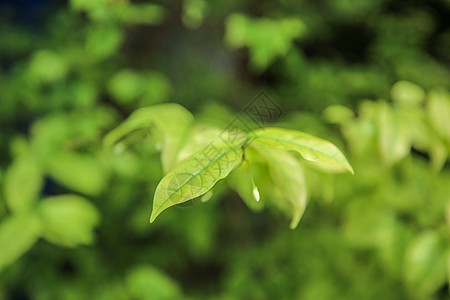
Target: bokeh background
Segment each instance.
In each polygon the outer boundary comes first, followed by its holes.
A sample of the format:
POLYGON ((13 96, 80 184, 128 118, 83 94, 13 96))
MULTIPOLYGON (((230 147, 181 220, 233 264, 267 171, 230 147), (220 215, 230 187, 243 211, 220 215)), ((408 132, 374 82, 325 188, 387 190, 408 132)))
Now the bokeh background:
POLYGON ((334 0, 232 1, 30 0, 0 1, 0 299, 407 299, 449 299, 450 169, 448 158, 450 151, 450 1, 334 0), (274 207, 253 212, 226 183, 221 184, 208 202, 193 201, 170 209, 149 225, 153 193, 163 175, 158 150, 150 140, 119 154, 101 148, 103 136, 138 108, 168 102, 181 104, 194 114, 198 121, 223 128, 244 110, 261 89, 282 109, 283 115, 273 123, 277 126, 300 130, 331 140, 345 152, 356 173, 331 175, 312 170, 307 172, 309 205, 297 229, 289 229, 289 219, 274 207))

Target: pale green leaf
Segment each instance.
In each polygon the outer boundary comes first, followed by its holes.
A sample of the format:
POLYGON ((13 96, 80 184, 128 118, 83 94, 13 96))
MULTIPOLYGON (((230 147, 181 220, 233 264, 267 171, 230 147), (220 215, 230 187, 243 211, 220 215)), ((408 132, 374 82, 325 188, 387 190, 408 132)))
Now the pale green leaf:
POLYGON ((386 164, 390 165, 400 160, 409 154, 412 142, 407 123, 400 118, 398 112, 391 107, 385 102, 380 102, 379 105, 378 116, 379 138, 379 147, 381 155, 386 164))
POLYGON ((306 208, 307 200, 307 188, 302 167, 300 163, 291 153, 278 150, 268 149, 261 149, 260 154, 266 158, 270 174, 274 184, 274 187, 280 191, 281 200, 287 201, 289 204, 288 206, 289 212, 292 216, 290 227, 292 229, 296 228, 306 208))
POLYGON ((24 155, 16 158, 11 165, 5 175, 4 182, 5 199, 7 206, 11 212, 18 213, 25 212, 31 209, 38 198, 42 186, 43 180, 42 174, 39 166, 35 160, 29 156, 24 155))
POLYGON ((445 140, 450 145, 450 97, 448 93, 444 91, 433 91, 429 93, 429 98, 427 104, 427 109, 429 120, 433 128, 439 136, 445 140))
POLYGON ((47 163, 47 171, 57 182, 69 188, 87 195, 98 195, 106 185, 107 177, 106 173, 98 159, 88 155, 79 154, 75 152, 60 152, 53 154, 52 158, 47 163))
POLYGON ((66 194, 67 195, 54 196, 46 198, 39 202, 39 212, 44 228, 44 237, 48 240, 56 244, 69 247, 73 247, 82 244, 90 244, 93 240, 93 229, 99 224, 100 216, 94 205, 81 196, 76 195, 66 194))
POLYGON ((87 33, 87 39, 85 47, 87 53, 95 58, 101 59, 106 58, 116 53, 117 49, 120 45, 123 38, 122 32, 117 27, 113 26, 105 26, 105 23, 100 26, 94 27, 87 33))
MULTIPOLYGON (((4 201, 4 198, 2 194, 0 192, 0 218, 6 213, 6 209, 4 201)), ((2 182, 3 180, 2 176, 2 172, 0 169, 0 187, 2 186, 2 182)))
POLYGON ((4 218, 0 223, 0 271, 14 262, 30 249, 39 238, 41 234, 42 230, 41 224, 39 220, 35 215, 29 214, 23 214, 19 215, 16 215, 4 218))
POLYGON ((346 169, 353 174, 354 172, 352 168, 340 150, 333 144, 327 141, 300 131, 277 128, 266 128, 253 131, 255 137, 250 144, 258 145, 279 150, 296 151, 304 158, 310 161, 340 166, 346 169))
POLYGON ((440 171, 443 167, 446 161, 448 156, 448 152, 445 146, 442 142, 437 139, 434 139, 430 147, 429 153, 431 160, 431 164, 432 168, 436 171, 440 171))
POLYGON ((376 127, 374 122, 368 118, 363 117, 354 120, 353 122, 346 123, 342 128, 342 133, 346 140, 349 148, 351 152, 354 156, 363 156, 369 154, 375 153, 376 145, 376 127))
POLYGON ((146 4, 147 3, 137 4, 136 3, 132 5, 116 6, 114 12, 116 17, 121 21, 125 23, 132 24, 137 24, 154 25, 158 24, 162 21, 166 14, 166 9, 162 5, 150 3, 146 4))
POLYGON ((176 163, 181 161, 202 149, 206 148, 210 144, 215 141, 223 142, 219 138, 223 130, 215 127, 209 126, 199 125, 195 125, 192 129, 188 138, 187 139, 189 142, 183 145, 183 146, 178 153, 176 163))
POLYGON ((160 181, 156 189, 153 204, 153 209, 150 222, 153 222, 158 215, 164 210, 174 205, 179 204, 200 196, 207 192, 221 179, 225 178, 237 165, 241 161, 243 151, 240 145, 232 145, 216 143, 211 143, 210 145, 182 161, 160 181))
POLYGON ((428 151, 430 145, 436 137, 436 134, 432 130, 426 118, 426 114, 422 107, 408 106, 403 106, 396 109, 397 116, 399 119, 399 123, 406 124, 409 128, 409 132, 411 136, 411 141, 414 147, 423 151, 428 151))
POLYGON ((248 148, 246 151, 246 161, 230 175, 229 183, 232 189, 236 191, 240 197, 249 208, 254 211, 261 211, 264 207, 268 195, 265 192, 265 188, 272 186, 266 169, 260 164, 249 159, 248 148), (251 177, 253 180, 260 193, 260 201, 255 201, 253 194, 253 187, 251 177))
POLYGON ((350 109, 344 106, 340 105, 332 105, 328 107, 323 111, 323 115, 326 120, 331 123, 342 124, 347 122, 353 119, 355 116, 354 112, 350 109))
POLYGON ((126 142, 126 138, 133 134, 141 132, 140 137, 144 137, 149 133, 154 132, 162 134, 162 149, 161 158, 164 170, 166 172, 173 168, 176 161, 178 152, 184 143, 193 123, 193 118, 192 114, 180 105, 172 103, 167 103, 139 109, 133 113, 121 124, 106 135, 104 139, 104 146, 108 148, 115 146, 115 149, 121 151, 129 146, 129 142, 126 142))
POLYGON ((30 79, 38 82, 49 83, 53 83, 62 80, 67 74, 69 70, 69 67, 65 58, 59 54, 55 52, 48 50, 40 50, 35 52, 31 61, 29 65, 29 73, 30 79))
POLYGON ((155 268, 150 266, 140 266, 134 268, 127 274, 125 283, 127 291, 132 299, 151 300, 164 300, 181 299, 181 291, 178 285, 172 279, 162 272, 155 268))
POLYGON ((439 171, 443 166, 447 160, 448 152, 443 140, 438 136, 436 131, 432 127, 430 123, 427 119, 426 112, 422 107, 410 106, 404 106, 395 108, 399 124, 402 124, 403 128, 408 127, 408 132, 406 136, 410 136, 413 147, 421 151, 428 152, 431 159, 431 165, 434 170, 439 171))
POLYGON ((208 2, 204 0, 188 0, 184 1, 183 10, 182 20, 184 25, 192 29, 196 29, 202 24, 205 13, 208 7, 208 2))
POLYGON ((108 84, 108 92, 119 102, 125 104, 131 103, 135 99, 143 94, 145 86, 145 80, 141 74, 128 69, 117 71, 114 75, 110 80, 108 84))
POLYGON ((248 47, 250 54, 250 63, 253 68, 260 71, 266 68, 278 57, 286 55, 290 49, 294 40, 303 35, 306 30, 306 26, 300 19, 294 18, 285 18, 277 20, 265 18, 250 18, 242 14, 231 14, 226 21, 226 27, 225 42, 232 48, 248 47))
POLYGON ((404 267, 406 284, 407 283, 414 294, 419 294, 425 296, 431 295, 446 282, 447 272, 446 267, 447 249, 445 240, 436 232, 429 231, 418 235, 408 246, 405 255, 404 267))
POLYGON ((161 102, 165 101, 170 93, 171 89, 170 83, 168 79, 164 74, 154 71, 145 73, 145 92, 142 100, 141 101, 141 106, 152 105, 161 102))
POLYGON ((408 81, 397 81, 393 86, 391 90, 391 96, 393 101, 397 103, 411 105, 418 105, 422 104, 425 98, 425 91, 421 87, 414 84, 408 81))

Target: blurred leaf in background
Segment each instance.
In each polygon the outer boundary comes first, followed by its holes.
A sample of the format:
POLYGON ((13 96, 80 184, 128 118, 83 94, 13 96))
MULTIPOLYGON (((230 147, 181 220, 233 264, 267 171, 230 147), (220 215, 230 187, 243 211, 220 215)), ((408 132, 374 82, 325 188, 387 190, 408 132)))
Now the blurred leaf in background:
POLYGON ((154 299, 175 299, 180 297, 180 291, 178 285, 164 274, 152 267, 148 266, 140 266, 135 268, 134 268, 127 274, 126 281, 126 287, 129 293, 132 298, 147 300, 154 299))
POLYGON ((242 14, 235 14, 228 17, 227 24, 227 28, 225 39, 228 45, 232 48, 249 47, 251 60, 250 61, 252 67, 257 71, 261 71, 267 68, 277 57, 286 55, 292 45, 293 40, 301 36, 306 29, 304 24, 299 19, 291 18, 287 18, 280 20, 261 19, 253 20, 242 14))
POLYGON ((44 198, 39 204, 38 208, 44 229, 44 237, 50 241, 59 245, 72 247, 81 244, 90 244, 93 240, 93 235, 92 230, 99 222, 99 214, 94 206, 84 198, 74 195, 63 195, 44 198))

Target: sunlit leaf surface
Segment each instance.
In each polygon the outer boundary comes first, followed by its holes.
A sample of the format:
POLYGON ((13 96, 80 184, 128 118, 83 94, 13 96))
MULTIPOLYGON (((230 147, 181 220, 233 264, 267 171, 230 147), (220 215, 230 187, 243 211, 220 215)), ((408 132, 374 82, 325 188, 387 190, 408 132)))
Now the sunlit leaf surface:
POLYGON ((162 211, 171 206, 182 203, 202 195, 208 191, 221 179, 225 178, 237 165, 241 160, 243 151, 240 145, 219 144, 211 143, 209 146, 187 158, 181 162, 161 180, 156 189, 153 204, 153 209, 150 221, 151 223, 162 211))
POLYGON ((329 142, 311 135, 299 131, 277 128, 265 128, 255 131, 254 130, 255 137, 252 144, 263 146, 270 148, 282 150, 296 151, 306 160, 324 163, 339 165, 343 167, 353 174, 354 173, 352 168, 343 154, 336 146, 329 142))

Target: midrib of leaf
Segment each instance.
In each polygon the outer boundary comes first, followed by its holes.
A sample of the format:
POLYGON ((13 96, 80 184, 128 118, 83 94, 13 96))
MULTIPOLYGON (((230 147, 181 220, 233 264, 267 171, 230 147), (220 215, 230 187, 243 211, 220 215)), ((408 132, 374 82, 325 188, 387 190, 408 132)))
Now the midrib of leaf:
MULTIPOLYGON (((216 162, 231 151, 235 151, 235 149, 237 149, 241 147, 242 146, 236 146, 232 147, 229 147, 227 151, 225 151, 214 159, 212 160, 205 166, 196 172, 178 188, 168 197, 162 203, 155 212, 152 212, 150 220, 150 223, 152 223, 156 217, 161 212, 161 208, 177 193, 190 182, 196 177, 198 176, 216 162)), ((219 176, 220 178, 221 168, 220 163, 219 166, 219 176)))
MULTIPOLYGON (((337 162, 338 161, 335 157, 323 152, 305 145, 292 140, 299 138, 303 138, 300 136, 295 136, 288 140, 286 139, 281 139, 273 137, 261 136, 259 136, 254 139, 264 139, 273 140, 279 142, 290 143, 294 145, 306 148, 313 152, 318 152, 325 156, 334 158, 337 162)), ((353 174, 353 171, 351 167, 344 163, 351 173, 353 174)))

